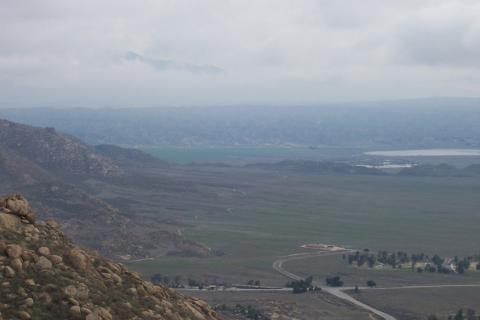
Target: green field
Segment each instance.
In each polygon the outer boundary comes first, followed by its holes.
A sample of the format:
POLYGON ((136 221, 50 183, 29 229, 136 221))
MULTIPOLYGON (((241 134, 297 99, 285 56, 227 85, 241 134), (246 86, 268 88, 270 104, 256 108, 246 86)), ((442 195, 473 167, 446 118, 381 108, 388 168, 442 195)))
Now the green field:
POLYGON ((358 299, 368 304, 374 305, 378 308, 403 320, 414 320, 427 319, 428 316, 433 314, 442 319, 447 319, 449 315, 455 314, 460 309, 466 310, 471 309, 476 311, 478 317, 480 309, 480 299, 477 298, 480 294, 480 288, 476 287, 463 287, 461 288, 444 288, 412 289, 369 291, 362 291, 358 294, 352 294, 358 299))
MULTIPOLYGON (((434 253, 449 256, 475 254, 479 252, 477 234, 480 217, 478 210, 480 206, 480 181, 475 178, 432 178, 385 176, 354 176, 350 175, 326 176, 295 175, 238 168, 183 168, 168 172, 169 176, 184 179, 185 184, 192 188, 180 195, 159 189, 157 199, 155 191, 147 186, 149 197, 144 212, 154 205, 156 211, 180 219, 189 225, 182 229, 185 236, 226 252, 223 257, 197 258, 167 257, 156 260, 136 263, 131 266, 148 276, 157 272, 223 279, 230 282, 241 282, 252 278, 282 285, 286 280, 273 272, 271 264, 279 256, 301 251, 300 245, 309 242, 334 243, 353 248, 380 250, 434 253), (181 202, 181 208, 171 208, 181 202)), ((302 271, 302 262, 298 262, 297 271, 302 271)), ((406 272, 405 277, 415 279, 414 275, 406 272)), ((142 193, 140 189, 132 192, 142 193)), ((310 272, 306 267, 304 273, 310 272)))
POLYGON ((306 277, 310 275, 314 276, 315 281, 316 280, 323 284, 326 278, 336 275, 340 276, 345 286, 366 286, 367 280, 374 280, 378 287, 393 287, 415 285, 446 284, 463 284, 480 283, 480 272, 469 272, 463 275, 451 274, 427 273, 422 273, 412 272, 409 268, 401 269, 386 269, 382 270, 363 268, 358 268, 347 264, 347 262, 342 260, 341 256, 330 256, 318 258, 311 258, 303 260, 290 261, 285 266, 289 271, 306 277))
MULTIPOLYGON (((129 268, 139 271, 147 278, 157 273, 173 277, 177 275, 211 283, 226 282, 231 284, 246 283, 249 279, 260 280, 263 284, 283 286, 288 280, 273 270, 272 263, 281 256, 304 251, 300 246, 306 243, 332 243, 355 249, 402 251, 452 257, 456 255, 461 257, 480 253, 477 228, 480 224, 480 179, 476 177, 430 177, 333 174, 327 175, 304 174, 287 171, 246 167, 204 166, 181 165, 164 168, 136 168, 134 174, 88 181, 88 188, 104 200, 129 213, 136 219, 154 218, 166 221, 165 228, 188 239, 198 241, 224 253, 224 255, 199 258, 193 257, 163 256, 154 259, 127 263, 129 268)), ((464 275, 421 274, 407 270, 372 270, 350 266, 339 256, 290 261, 284 265, 288 270, 301 275, 312 275, 321 283, 327 276, 338 275, 349 285, 363 286, 370 278, 383 287, 404 285, 480 283, 480 272, 470 272, 464 275)), ((362 299, 383 310, 402 315, 399 319, 412 319, 429 311, 427 307, 421 310, 413 304, 409 318, 403 318, 410 307, 409 296, 399 296, 406 303, 394 310, 389 307, 397 293, 392 291, 383 303, 381 293, 362 292, 362 299)), ((320 310, 308 306, 320 305, 327 319, 356 319, 360 317, 353 315, 359 309, 342 305, 340 309, 353 308, 342 313, 334 306, 343 303, 336 300, 319 302, 313 296, 304 301, 306 311, 314 313, 320 310)), ((468 308, 472 290, 459 291, 451 304, 445 305, 444 314, 462 305, 468 308)), ((448 298, 448 294, 426 296, 413 290, 411 295, 417 299, 426 299, 432 306, 448 298)), ((275 305, 282 302, 297 305, 296 298, 274 294, 269 301, 275 305)), ((213 303, 237 298, 230 295, 226 297, 218 296, 205 297, 213 303)), ((265 298, 257 296, 260 307, 265 298)), ((249 302, 245 296, 239 296, 240 301, 249 302)))
MULTIPOLYGON (((319 292, 302 295, 294 295, 288 292, 278 293, 233 292, 211 292, 205 291, 201 292, 188 293, 207 301, 211 305, 215 306, 224 304, 231 307, 237 304, 245 305, 253 305, 273 319, 283 320, 294 319, 313 319, 336 320, 354 319, 357 320, 370 320, 372 319, 367 312, 359 309, 345 302, 333 300, 330 295, 319 292)), ((234 319, 238 320, 238 317, 222 317, 222 319, 234 319)), ((221 316, 225 316, 223 312, 221 316)))

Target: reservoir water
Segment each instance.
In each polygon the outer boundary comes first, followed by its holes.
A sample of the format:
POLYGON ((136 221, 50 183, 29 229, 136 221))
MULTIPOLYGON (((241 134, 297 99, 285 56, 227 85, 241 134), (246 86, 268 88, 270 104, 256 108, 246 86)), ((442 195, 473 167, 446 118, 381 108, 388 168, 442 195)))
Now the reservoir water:
POLYGON ((447 156, 480 156, 480 149, 412 149, 410 150, 395 150, 373 151, 365 152, 366 155, 380 156, 391 157, 424 157, 447 156))

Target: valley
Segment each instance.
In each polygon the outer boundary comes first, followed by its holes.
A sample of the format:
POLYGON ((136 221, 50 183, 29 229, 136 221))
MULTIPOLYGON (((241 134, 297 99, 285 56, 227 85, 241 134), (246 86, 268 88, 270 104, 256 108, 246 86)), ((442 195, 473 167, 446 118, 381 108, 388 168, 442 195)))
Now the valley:
POLYGON ((0 320, 480 320, 480 63, 480 0, 399 1, 314 1, 310 0, 240 1, 150 1, 5 1, 0 2, 0 320))
MULTIPOLYGON (((96 248, 149 279, 162 278, 176 279, 184 285, 191 280, 206 287, 213 285, 242 285, 255 282, 267 287, 284 287, 289 278, 271 267, 279 258, 298 253, 315 251, 304 244, 332 243, 347 249, 396 252, 400 251, 447 257, 478 255, 477 235, 480 182, 475 157, 440 157, 432 164, 426 160, 413 167, 380 170, 374 167, 356 165, 360 160, 364 163, 382 163, 380 156, 365 157, 359 150, 339 149, 335 152, 316 149, 289 149, 289 156, 263 149, 261 153, 246 149, 240 158, 225 157, 221 152, 205 163, 202 155, 196 162, 195 153, 180 163, 172 162, 171 158, 161 159, 161 148, 150 155, 138 150, 107 145, 92 147, 48 129, 32 129, 7 123, 5 128, 22 130, 24 137, 34 133, 40 139, 35 152, 40 153, 53 141, 59 150, 52 153, 64 154, 66 148, 76 150, 74 161, 56 156, 39 158, 27 146, 23 149, 15 147, 15 135, 8 136, 11 141, 2 151, 2 191, 19 190, 32 200, 33 207, 42 213, 42 218, 56 217, 65 231, 86 246, 96 248), (303 152, 316 153, 315 161, 297 159, 307 155, 303 152)), ((191 290, 185 293, 207 299, 212 304, 226 304, 225 310, 216 309, 226 315, 245 310, 232 304, 236 301, 247 303, 271 316, 276 314, 307 319, 321 312, 327 319, 356 318, 370 319, 372 314, 339 298, 340 293, 328 289, 324 284, 326 277, 340 276, 346 289, 360 286, 361 293, 347 293, 379 310, 399 316, 403 311, 375 301, 376 291, 362 289, 367 281, 374 280, 379 289, 422 285, 418 290, 452 290, 459 290, 456 286, 480 283, 480 273, 468 271, 464 274, 420 273, 405 269, 379 269, 359 268, 348 265, 340 254, 283 261, 280 266, 300 279, 313 275, 313 282, 325 290, 292 296, 284 291, 253 291, 254 300, 248 300, 243 292, 191 290), (318 303, 324 306, 321 310, 315 307, 318 303)), ((412 309, 408 319, 420 319, 426 310, 412 309)), ((389 296, 407 299, 403 290, 389 290, 389 296)), ((446 304, 445 309, 455 313, 458 303, 446 304)), ((465 308, 479 308, 466 302, 465 308)))
MULTIPOLYGON (((279 257, 306 250, 300 247, 306 243, 334 243, 349 248, 369 248, 373 250, 401 250, 448 256, 464 256, 477 254, 476 230, 480 217, 477 210, 480 204, 477 195, 480 190, 480 182, 477 177, 438 177, 383 175, 311 174, 274 169, 251 167, 199 166, 183 165, 153 170, 137 169, 135 178, 115 177, 85 183, 104 200, 117 206, 121 203, 135 208, 150 218, 160 214, 165 221, 173 222, 171 229, 222 253, 217 256, 202 257, 188 256, 168 256, 135 262, 126 262, 129 267, 139 271, 147 278, 158 273, 172 277, 192 278, 210 284, 245 284, 253 278, 268 286, 284 286, 288 279, 273 270, 272 263, 279 257), (124 195, 133 195, 135 200, 129 204, 124 195), (141 180, 144 185, 132 181, 127 179, 141 180), (159 181, 171 181, 168 186, 159 181)), ((364 286, 367 280, 374 279, 379 287, 390 287, 420 285, 466 285, 480 282, 480 273, 471 272, 462 275, 420 274, 407 270, 373 270, 353 268, 345 263, 340 256, 333 256, 286 262, 286 269, 304 277, 311 275, 320 283, 327 277, 339 274, 347 286, 364 286)), ((219 292, 188 292, 216 303, 238 296, 243 302, 252 301, 241 297, 243 293, 219 292)), ((287 301, 291 299, 283 293, 266 293, 256 292, 256 306, 270 308, 271 304, 264 304, 262 297, 276 296, 272 301, 287 301)), ((445 309, 455 312, 458 304, 446 305, 445 309)), ((410 319, 422 319, 419 313, 412 312, 410 319)), ((405 292, 393 291, 388 293, 392 298, 405 292)), ((362 292, 359 301, 364 295, 368 299, 370 291, 362 292)), ((454 287, 445 287, 441 291, 458 290, 454 287)))

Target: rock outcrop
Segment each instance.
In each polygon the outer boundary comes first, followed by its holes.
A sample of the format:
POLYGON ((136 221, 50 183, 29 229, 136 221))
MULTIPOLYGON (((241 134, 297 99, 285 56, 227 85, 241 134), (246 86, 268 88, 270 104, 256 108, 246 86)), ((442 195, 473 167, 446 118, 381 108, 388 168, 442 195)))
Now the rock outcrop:
POLYGON ((92 320, 133 319, 170 319, 213 320, 217 319, 215 312, 203 301, 183 296, 163 286, 155 285, 143 280, 138 273, 128 271, 123 265, 111 261, 94 252, 78 247, 58 229, 58 225, 53 221, 36 221, 26 199, 20 195, 16 194, 0 200, 0 319, 79 319, 92 320))

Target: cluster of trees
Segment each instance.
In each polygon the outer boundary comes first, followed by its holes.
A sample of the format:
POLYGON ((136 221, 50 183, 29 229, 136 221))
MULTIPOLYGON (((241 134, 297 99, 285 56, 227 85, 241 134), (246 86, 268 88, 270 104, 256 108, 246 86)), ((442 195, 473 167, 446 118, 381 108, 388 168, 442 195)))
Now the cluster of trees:
POLYGON ((223 311, 227 311, 232 313, 236 315, 240 315, 248 319, 257 320, 270 320, 271 318, 264 314, 262 311, 251 305, 249 305, 245 306, 240 304, 236 304, 233 308, 228 306, 224 304, 221 305, 216 307, 216 310, 223 311))
MULTIPOLYGON (((477 315, 476 311, 471 309, 467 309, 465 312, 463 309, 459 309, 456 314, 448 316, 448 320, 480 320, 480 315, 477 315)), ((435 315, 430 315, 427 320, 440 320, 440 318, 435 315)))
POLYGON ((261 286, 261 284, 260 280, 249 280, 247 283, 247 285, 252 286, 261 286))
POLYGON ((430 260, 430 262, 426 264, 424 268, 417 268, 417 272, 422 272, 424 271, 432 273, 436 272, 440 273, 444 273, 446 274, 451 273, 454 271, 450 268, 444 265, 445 259, 444 259, 437 255, 434 255, 430 260))
POLYGON ((303 280, 295 280, 287 283, 285 287, 293 288, 293 293, 304 293, 308 291, 316 291, 320 289, 321 288, 315 287, 314 287, 312 283, 313 282, 313 278, 314 277, 310 276, 303 280))
POLYGON ((183 277, 179 276, 179 275, 171 277, 167 275, 163 275, 159 273, 155 274, 151 277, 151 282, 155 284, 162 284, 172 288, 178 288, 182 286, 183 284, 183 277))
POLYGON ((386 251, 380 251, 375 254, 371 253, 369 249, 364 249, 362 252, 358 251, 353 254, 344 255, 344 259, 346 259, 349 264, 355 264, 360 267, 366 265, 371 268, 375 266, 376 263, 380 263, 391 266, 394 268, 401 267, 402 264, 408 263, 412 261, 419 262, 417 261, 422 261, 427 257, 423 254, 414 254, 410 256, 405 252, 401 251, 391 253, 386 251))
MULTIPOLYGON (((445 265, 445 259, 437 255, 432 257, 429 263, 426 264, 424 268, 417 268, 417 272, 424 272, 422 271, 431 272, 435 272, 448 274, 453 273, 463 274, 470 268, 473 258, 474 257, 467 257, 460 259, 457 257, 450 261, 448 266, 445 265)), ((480 264, 478 262, 475 269, 480 270, 480 264)))
POLYGON ((367 286, 371 288, 376 287, 376 285, 377 285, 375 281, 371 280, 369 280, 366 282, 367 286))
MULTIPOLYGON (((423 253, 413 254, 410 255, 403 251, 394 252, 380 251, 375 254, 371 253, 369 249, 365 249, 362 251, 358 251, 352 254, 347 255, 343 255, 343 259, 352 265, 354 264, 361 267, 366 265, 371 268, 375 266, 378 263, 391 266, 393 268, 402 268, 402 265, 410 264, 412 271, 423 272, 455 273, 463 274, 469 269, 472 262, 475 261, 480 261, 480 256, 471 256, 460 259, 457 256, 446 264, 446 259, 442 258, 437 254, 431 257, 423 253), (416 267, 417 263, 421 263, 425 263, 424 267, 416 267)), ((476 269, 480 271, 480 262, 477 262, 476 269)))
MULTIPOLYGON (((150 279, 152 283, 157 284, 162 284, 171 288, 182 288, 187 285, 190 287, 198 287, 200 290, 212 284, 201 280, 197 280, 192 278, 185 278, 179 275, 173 276, 163 275, 159 273, 155 273, 150 279)), ((215 282, 214 285, 220 285, 227 286, 227 283, 221 283, 215 282)))
POLYGON ((326 283, 328 286, 335 287, 339 287, 343 286, 344 283, 339 276, 336 276, 332 277, 327 277, 326 279, 326 283))

